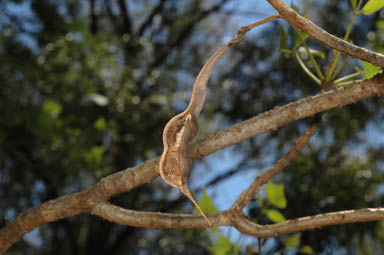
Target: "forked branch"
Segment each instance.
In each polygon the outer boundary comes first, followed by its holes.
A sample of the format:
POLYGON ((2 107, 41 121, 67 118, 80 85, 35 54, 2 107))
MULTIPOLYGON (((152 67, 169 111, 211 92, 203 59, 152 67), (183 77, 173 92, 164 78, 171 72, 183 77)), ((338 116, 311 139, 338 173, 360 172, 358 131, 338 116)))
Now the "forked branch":
POLYGON ((357 46, 351 43, 341 39, 333 35, 322 29, 316 25, 310 20, 305 18, 300 15, 294 10, 287 5, 283 0, 267 0, 279 13, 280 17, 284 19, 292 25, 299 28, 310 35, 313 38, 318 40, 322 43, 347 55, 355 58, 363 60, 380 67, 384 70, 384 55, 379 53, 374 52, 357 46))
MULTIPOLYGON (((67 217, 83 213, 92 213, 110 221, 131 226, 142 227, 156 227, 186 229, 199 228, 204 228, 208 226, 201 215, 168 214, 149 212, 139 212, 121 208, 107 202, 111 197, 126 192, 151 181, 159 175, 158 168, 159 159, 156 158, 133 168, 126 169, 102 179, 94 186, 81 192, 69 195, 44 203, 21 214, 14 220, 0 230, 0 255, 24 235, 41 225, 67 217)), ((294 121, 336 108, 351 104, 370 97, 384 95, 384 75, 381 74, 372 79, 302 99, 266 112, 224 130, 212 133, 190 145, 188 154, 191 159, 198 159, 259 134, 274 130, 294 121)), ((277 174, 291 161, 304 146, 316 130, 317 124, 312 124, 283 159, 277 162, 275 166, 264 173, 245 191, 231 209, 207 215, 208 219, 215 226, 233 226, 243 233, 259 237, 272 237, 297 231, 311 229, 330 225, 356 222, 384 220, 384 209, 366 209, 331 213, 295 219, 271 225, 259 225, 252 222, 243 214, 242 210, 256 193, 260 186, 277 174)), ((295 12, 281 0, 267 0, 279 11, 279 16, 306 32, 314 38, 333 48, 353 57, 361 59, 384 68, 384 56, 358 47, 329 34, 295 12)))
MULTIPOLYGON (((207 224, 202 216, 166 214, 147 212, 138 212, 116 207, 107 202, 111 197, 130 190, 150 182, 159 175, 158 170, 159 159, 157 158, 105 177, 92 187, 81 192, 69 195, 53 200, 44 203, 23 213, 0 230, 0 255, 25 234, 42 225, 67 217, 89 212, 111 221, 138 227, 190 228, 206 228, 207 224)), ((284 125, 309 116, 353 103, 371 97, 384 95, 384 75, 382 74, 372 79, 296 101, 281 107, 276 108, 221 131, 214 132, 192 144, 190 148, 190 156, 195 159, 204 157, 214 152, 259 134, 277 129, 284 125)), ((281 223, 269 226, 261 226, 251 222, 242 216, 231 211, 223 211, 207 215, 214 226, 224 226, 232 225, 237 227, 241 232, 261 237, 274 236, 278 233, 288 233, 287 225, 281 223)), ((384 220, 384 209, 365 209, 368 211, 348 211, 349 218, 334 221, 334 214, 322 216, 320 226, 330 225, 331 223, 338 224, 360 221, 384 220)), ((290 221, 293 230, 298 228, 293 222, 300 222, 299 229, 310 229, 307 227, 320 217, 315 216, 290 221)))
POLYGON ((261 187, 265 184, 271 179, 282 171, 285 167, 289 165, 292 160, 295 159, 299 152, 304 149, 311 137, 315 134, 317 129, 320 122, 319 118, 314 117, 313 121, 307 128, 303 134, 299 137, 289 151, 280 159, 275 163, 273 167, 264 172, 260 174, 248 188, 242 192, 240 196, 235 202, 232 206, 232 210, 239 211, 249 204, 258 192, 261 187))

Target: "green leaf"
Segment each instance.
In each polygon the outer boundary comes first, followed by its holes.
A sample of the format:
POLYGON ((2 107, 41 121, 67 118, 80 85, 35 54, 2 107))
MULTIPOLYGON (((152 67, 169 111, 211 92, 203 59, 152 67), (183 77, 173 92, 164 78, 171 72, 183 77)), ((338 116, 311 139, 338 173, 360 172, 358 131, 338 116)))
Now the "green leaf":
POLYGON ((237 254, 239 251, 240 253, 240 247, 233 244, 231 242, 226 236, 222 235, 218 238, 216 245, 212 247, 213 254, 218 255, 226 255, 237 254))
POLYGON ((299 250, 300 254, 304 254, 309 255, 315 254, 315 253, 311 247, 312 246, 306 245, 304 246, 299 250))
POLYGON ((256 195, 256 199, 258 204, 260 208, 263 208, 264 206, 264 202, 261 197, 260 195, 256 195))
POLYGON ((364 71, 359 68, 356 66, 354 68, 363 78, 364 76, 364 71))
POLYGON ((285 221, 285 218, 283 214, 278 211, 273 209, 269 209, 267 212, 267 217, 272 221, 276 223, 285 221))
POLYGON ((309 19, 309 15, 308 6, 306 6, 302 15, 304 17, 308 19, 309 19))
POLYGON ((51 117, 55 118, 61 113, 62 109, 61 105, 60 104, 55 102, 52 100, 46 100, 43 106, 43 111, 46 113, 51 117))
POLYGON ((87 20, 84 18, 82 19, 78 19, 74 21, 70 24, 71 29, 76 32, 80 32, 85 35, 88 35, 89 33, 89 29, 87 24, 87 20))
POLYGON ((356 8, 356 6, 357 0, 350 0, 351 6, 352 4, 352 9, 355 10, 356 8))
POLYGON ((384 1, 382 0, 369 0, 365 5, 362 10, 362 13, 366 15, 369 15, 379 10, 384 7, 384 1))
POLYGON ((98 168, 101 163, 103 158, 104 148, 101 146, 93 146, 90 151, 85 154, 85 160, 90 168, 98 168))
MULTIPOLYGON (((212 200, 209 196, 206 191, 206 189, 203 189, 203 196, 198 203, 203 212, 208 213, 212 213, 217 211, 217 209, 214 204, 212 200)), ((221 232, 219 231, 221 230, 216 227, 215 227, 212 229, 214 233, 221 232)), ((195 207, 194 209, 195 213, 200 214, 200 211, 195 207)))
POLYGON ((380 72, 381 68, 370 63, 363 61, 362 60, 362 64, 364 69, 364 77, 365 79, 369 79, 376 75, 376 74, 380 72))
POLYGON ((280 184, 268 183, 266 186, 266 193, 268 202, 277 207, 282 209, 286 207, 287 205, 286 196, 285 198, 284 189, 284 184, 280 184))
POLYGON ((288 36, 286 31, 283 25, 281 23, 280 26, 280 41, 279 50, 289 50, 288 41, 288 36))
POLYGON ((289 58, 290 54, 291 54, 291 50, 289 49, 288 42, 288 35, 283 25, 280 25, 280 40, 279 51, 283 53, 283 55, 285 58, 289 58))
POLYGON ((379 20, 376 24, 377 28, 380 29, 384 29, 384 20, 379 20))
POLYGON ((100 117, 95 121, 94 126, 95 128, 100 131, 104 131, 105 130, 107 125, 106 121, 104 117, 100 117))
MULTIPOLYGON (((203 196, 199 202, 198 203, 202 210, 206 213, 212 213, 217 211, 217 209, 214 204, 210 197, 209 196, 206 191, 206 189, 203 189, 203 196)), ((200 213, 197 208, 195 208, 195 212, 200 213)))
POLYGON ((377 223, 377 226, 375 231, 377 236, 381 239, 383 239, 384 237, 384 222, 382 221, 381 221, 377 223))
POLYGON ((285 246, 289 248, 295 247, 299 246, 300 242, 300 240, 301 234, 300 233, 296 234, 287 236, 284 242, 285 246))
POLYGON ((301 29, 294 28, 294 33, 293 37, 294 41, 294 47, 296 48, 300 46, 306 39, 310 37, 306 32, 299 30, 301 29))

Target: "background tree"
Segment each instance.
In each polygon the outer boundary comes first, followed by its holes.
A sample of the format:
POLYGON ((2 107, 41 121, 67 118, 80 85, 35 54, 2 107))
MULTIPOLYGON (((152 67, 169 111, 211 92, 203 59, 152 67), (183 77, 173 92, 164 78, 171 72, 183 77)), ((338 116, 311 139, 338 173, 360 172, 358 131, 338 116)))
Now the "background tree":
MULTIPOLYGON (((51 199, 87 188, 105 176, 159 155, 162 151, 161 132, 168 119, 185 107, 194 78, 209 55, 221 45, 221 39, 236 31, 238 23, 263 18, 264 14, 241 11, 246 9, 257 10, 259 2, 247 3, 231 0, 209 1, 98 1, 0 1, 0 55, 0 115, 0 213, 2 226, 24 211, 51 199)), ((288 206, 280 212, 289 218, 355 208, 378 207, 382 204, 383 141, 379 136, 382 127, 382 99, 373 98, 325 113, 317 134, 306 150, 274 181, 284 183, 288 206)), ((319 92, 320 88, 303 72, 295 58, 284 58, 279 38, 284 34, 279 22, 273 22, 232 49, 218 66, 209 86, 209 94, 200 125, 202 134, 243 120, 279 105, 319 92)), ((80 215, 44 225, 11 248, 10 254, 38 253, 73 254, 117 254, 128 251, 137 254, 207 254, 210 247, 219 254, 218 247, 248 251, 259 245, 257 238, 238 243, 212 231, 133 228, 110 223, 94 216, 80 215)), ((220 183, 249 171, 254 177, 283 155, 307 124, 309 120, 301 120, 264 135, 258 136, 226 150, 231 156, 239 158, 238 164, 223 171, 215 171, 206 160, 193 175, 203 179, 202 185, 220 193, 220 183)), ((369 254, 369 247, 383 246, 383 225, 378 222, 331 227, 302 233, 299 242, 291 252, 298 253, 303 246, 320 253, 340 250, 353 254, 369 254)), ((156 181, 113 198, 113 203, 132 210, 174 212, 190 210, 193 205, 160 180, 156 181)), ((353 1, 312 1, 301 4, 301 10, 307 10, 311 20, 331 33, 343 38, 352 19, 353 1)), ((357 45, 370 47, 379 52, 383 50, 383 36, 382 11, 369 16, 359 14, 349 37, 357 45)), ((271 219, 264 214, 265 198, 262 193, 246 210, 259 223, 270 223, 271 219)), ((268 254, 283 253, 290 235, 267 240, 262 249, 268 254)), ((332 51, 309 39, 309 46, 325 52, 319 63, 324 67, 332 57, 332 51)), ((296 32, 286 25, 289 49, 298 41, 296 32)), ((359 61, 347 61, 340 76, 352 73, 359 61)))

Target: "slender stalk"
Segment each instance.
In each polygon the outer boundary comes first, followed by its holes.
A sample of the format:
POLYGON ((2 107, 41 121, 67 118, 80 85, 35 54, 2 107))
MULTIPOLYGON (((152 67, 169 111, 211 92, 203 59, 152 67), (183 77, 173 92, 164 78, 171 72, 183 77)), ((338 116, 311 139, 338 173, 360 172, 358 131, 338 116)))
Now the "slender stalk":
POLYGON ((249 30, 253 29, 253 28, 266 23, 271 21, 275 19, 275 18, 279 18, 281 16, 277 13, 273 15, 262 20, 258 21, 246 26, 249 30))
POLYGON ((360 75, 360 73, 358 72, 351 74, 338 79, 334 81, 334 83, 335 85, 341 82, 343 82, 351 79, 360 75))
MULTIPOLYGON (((338 73, 334 71, 339 61, 340 55, 341 57, 341 53, 342 52, 338 51, 337 52, 334 56, 331 61, 332 64, 330 68, 326 78, 326 82, 332 81, 331 80, 331 78, 336 76, 338 73)), ((350 34, 354 23, 358 15, 360 14, 359 11, 358 11, 362 2, 361 0, 360 0, 356 9, 357 10, 353 10, 353 16, 347 30, 345 35, 343 39, 346 40, 348 40, 350 34)))
POLYGON ((339 83, 334 85, 334 87, 340 87, 349 85, 354 83, 363 81, 363 79, 358 79, 360 80, 353 80, 342 82, 339 83))
POLYGON ((324 76, 316 60, 313 55, 310 51, 308 46, 304 39, 302 37, 299 31, 297 31, 297 33, 299 36, 303 44, 303 45, 307 52, 312 63, 313 64, 318 77, 322 80, 324 79, 324 76))
POLYGON ((333 74, 330 80, 333 80, 331 81, 335 80, 336 76, 339 74, 342 69, 346 64, 349 58, 349 56, 346 56, 341 63, 342 64, 339 64, 336 68, 336 69, 333 74))
POLYGON ((317 76, 313 74, 304 63, 301 59, 298 53, 296 52, 295 51, 295 56, 300 65, 305 73, 311 78, 319 85, 321 85, 321 80, 316 77, 317 76))

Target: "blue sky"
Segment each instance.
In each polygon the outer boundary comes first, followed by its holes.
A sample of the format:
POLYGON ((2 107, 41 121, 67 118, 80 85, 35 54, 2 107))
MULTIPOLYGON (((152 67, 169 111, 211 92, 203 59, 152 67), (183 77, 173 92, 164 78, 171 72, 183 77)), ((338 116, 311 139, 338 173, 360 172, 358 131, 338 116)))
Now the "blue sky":
MULTIPOLYGON (((220 173, 224 173, 238 165, 242 159, 242 155, 234 151, 234 145, 206 157, 199 162, 195 161, 191 176, 189 182, 192 191, 211 180, 220 173)), ((211 188, 208 188, 207 192, 213 200, 216 206, 220 210, 227 210, 239 196, 243 190, 249 186, 260 172, 266 169, 258 169, 254 168, 249 171, 243 171, 239 174, 234 175, 211 188)), ((272 15, 276 13, 275 9, 265 1, 242 1, 240 6, 238 3, 229 4, 226 8, 230 10, 236 10, 240 13, 247 13, 247 15, 237 15, 233 18, 239 27, 252 23, 272 15), (253 13, 257 16, 254 18, 252 14, 253 13)), ((228 236, 234 242, 248 243, 256 241, 255 237, 246 236, 237 231, 234 227, 220 227, 222 233, 228 236)), ((257 38, 257 33, 260 33, 268 24, 256 28, 248 33, 247 36, 257 38)), ((226 37, 224 43, 230 40, 236 31, 230 31, 226 37)), ((196 199, 200 199, 203 193, 197 194, 196 199)), ((234 24, 232 28, 237 28, 234 24)), ((290 4, 291 0, 286 2, 290 4)), ((216 67, 220 68, 220 64, 216 67)), ((208 100, 205 104, 209 104, 208 100)))
MULTIPOLYGON (((242 159, 242 155, 233 151, 234 147, 230 147, 213 154, 200 161, 196 161, 190 179, 189 184, 192 191, 200 187, 214 178, 217 174, 222 173, 237 166, 242 159)), ((259 169, 253 168, 248 171, 243 171, 239 174, 233 176, 213 187, 208 189, 208 193, 213 199, 215 204, 219 210, 223 210, 228 209, 244 189, 248 187, 258 174, 265 169, 259 169)), ((236 10, 239 14, 243 13, 248 15, 237 15, 230 18, 236 22, 232 27, 234 29, 241 26, 246 25, 276 13, 276 12, 265 0, 254 0, 252 1, 241 1, 241 4, 237 3, 231 3, 226 6, 227 10, 236 10), (251 16, 254 12, 256 17, 251 16)), ((374 145, 382 146, 383 140, 376 137, 382 137, 377 128, 371 125, 367 127, 367 138, 370 143, 374 145)), ((233 241, 238 240, 241 234, 231 227, 221 227, 223 233, 227 233, 233 241)), ((17 6, 13 6, 15 13, 19 12, 30 16, 29 5, 17 6)), ((33 239, 35 231, 26 235, 25 238, 35 244, 42 245, 41 240, 33 239)), ((247 36, 255 36, 267 26, 267 24, 256 28, 247 34, 247 36)), ((32 47, 34 42, 29 39, 31 38, 21 36, 20 39, 32 47)), ((231 39, 235 31, 228 31, 228 36, 224 38, 225 42, 231 39)), ((243 242, 255 241, 255 238, 242 235, 244 238, 243 242)), ((196 195, 197 200, 201 197, 202 193, 196 195)), ((295 1, 295 4, 300 4, 300 1, 295 1)), ((276 30, 276 39, 279 33, 276 30)), ((286 24, 283 20, 278 22, 286 24)), ((292 1, 286 1, 289 5, 292 1)), ((205 104, 209 104, 208 100, 205 104)))

